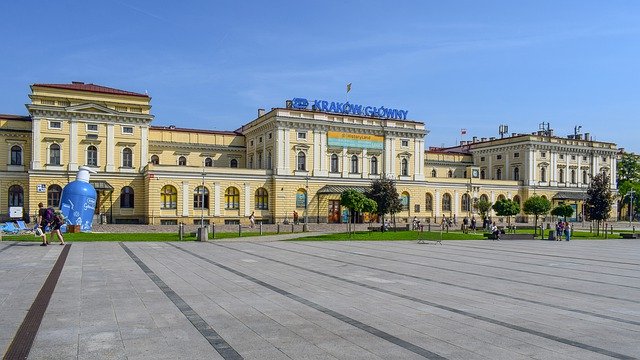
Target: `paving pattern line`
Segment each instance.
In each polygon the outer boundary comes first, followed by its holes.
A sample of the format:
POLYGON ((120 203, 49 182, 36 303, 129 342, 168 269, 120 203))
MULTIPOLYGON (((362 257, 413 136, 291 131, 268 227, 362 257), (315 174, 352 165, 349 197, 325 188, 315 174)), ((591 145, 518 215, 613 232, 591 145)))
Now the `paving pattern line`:
MULTIPOLYGON (((471 262, 459 260, 447 259, 410 253, 406 253, 385 249, 384 250, 380 249, 371 248, 363 246, 349 245, 360 249, 364 249, 376 251, 384 251, 390 253, 413 256, 423 258, 444 261, 454 263, 458 263, 475 266, 486 267, 492 269, 498 269, 531 274, 547 276, 557 278, 556 275, 547 273, 530 270, 515 269, 507 267, 487 264, 479 264, 471 262)), ((603 281, 595 280, 563 275, 562 278, 593 283, 635 289, 640 290, 639 286, 616 284, 603 281)), ((581 271, 575 269, 570 270, 581 271)))
MULTIPOLYGON (((482 321, 505 327, 514 330, 526 333, 586 350, 619 359, 630 360, 637 358, 587 344, 531 329, 498 320, 436 303, 382 288, 318 271, 291 264, 264 256, 220 244, 214 244, 217 246, 240 252, 286 265, 316 274, 362 287, 426 305, 482 321)), ((264 246, 281 250, 283 249, 262 244, 257 244, 264 246)))
MULTIPOLYGON (((456 270, 439 266, 425 264, 409 261, 403 261, 403 263, 424 267, 447 271, 480 277, 488 278, 523 284, 557 290, 598 297, 622 301, 629 302, 636 304, 640 303, 638 300, 617 297, 584 291, 569 289, 562 287, 541 284, 525 281, 490 275, 482 275, 477 273, 460 270, 456 270)), ((389 259, 384 257, 345 250, 329 249, 333 251, 338 252, 366 257, 391 261, 395 261, 397 260, 389 259)), ((313 248, 326 249, 326 248, 319 247, 307 244, 297 243, 294 244, 311 247, 313 248)))
MULTIPOLYGON (((564 259, 568 258, 569 259, 590 261, 597 262, 603 262, 607 263, 627 265, 640 266, 640 263, 624 262, 620 261, 597 259, 586 258, 580 257, 568 256, 538 253, 522 251, 503 249, 490 249, 493 251, 497 251, 514 253, 532 255, 552 257, 562 258, 564 259)), ((456 247, 457 246, 465 248, 469 248, 479 250, 488 250, 485 248, 483 248, 466 245, 458 245, 457 243, 456 247)), ((587 263, 583 265, 588 265, 587 263)))
POLYGON ((244 358, 232 347, 194 310, 173 290, 162 280, 141 260, 124 244, 120 242, 120 246, 153 282, 174 304, 181 312, 203 336, 211 345, 224 359, 231 360, 240 360, 244 358))
POLYGON ((357 320, 337 312, 323 306, 282 289, 234 269, 197 254, 174 244, 168 243, 170 245, 186 253, 204 261, 243 278, 293 300, 323 313, 343 322, 367 332, 377 337, 385 340, 428 359, 444 360, 446 358, 412 343, 408 342, 374 327, 363 323, 357 320))
MULTIPOLYGON (((460 256, 469 257, 476 259, 490 260, 539 267, 556 269, 569 270, 579 272, 627 278, 640 279, 640 276, 626 275, 606 272, 582 269, 578 269, 570 267, 557 267, 559 266, 549 267, 549 265, 528 263, 528 262, 515 260, 497 259, 489 257, 478 256, 475 252, 473 255, 469 255, 459 254, 460 256)), ((355 246, 352 242, 351 245, 360 248, 379 251, 384 251, 386 252, 404 255, 410 255, 424 257, 425 256, 412 253, 410 254, 398 251, 394 251, 387 249, 382 249, 373 247, 359 246, 355 246)), ((428 252, 444 255, 442 256, 452 255, 452 252, 443 252, 436 248, 435 253, 432 247, 428 252)), ((402 247, 399 249, 410 251, 415 250, 415 248, 407 247, 402 247)), ((428 257, 428 258, 447 261, 451 259, 435 257, 428 257)), ((481 266, 491 266, 491 265, 463 262, 469 264, 481 266)), ((589 266, 588 264, 573 262, 571 263, 589 266)), ((627 268, 620 268, 618 269, 631 270, 627 268)), ((640 287, 635 287, 639 289, 640 287)))
MULTIPOLYGON (((280 250, 296 253, 345 264, 361 267, 368 269, 406 277, 454 287, 502 297, 557 309, 596 317, 600 318, 633 325, 640 326, 640 322, 592 312, 584 310, 567 307, 546 302, 542 302, 529 299, 472 287, 435 279, 409 274, 389 270, 332 258, 324 257, 320 255, 314 254, 271 246, 260 243, 255 244, 280 250)), ((250 252, 245 253, 260 257, 261 256, 250 252)), ((285 264, 296 267, 296 265, 282 262, 285 264)), ((239 251, 244 252, 238 249, 230 248, 239 251)), ((280 260, 270 259, 277 262, 280 260)), ((398 260, 388 260, 398 262, 398 260)), ((219 246, 224 246, 219 244, 219 246)))
POLYGON ((13 243, 8 245, 0 249, 0 252, 2 252, 12 247, 17 245, 19 243, 15 242, 13 243))
POLYGON ((3 358, 4 360, 13 359, 26 359, 28 356, 38 331, 47 308, 65 263, 72 244, 66 244, 60 254, 48 276, 27 313, 22 323, 16 333, 3 358))

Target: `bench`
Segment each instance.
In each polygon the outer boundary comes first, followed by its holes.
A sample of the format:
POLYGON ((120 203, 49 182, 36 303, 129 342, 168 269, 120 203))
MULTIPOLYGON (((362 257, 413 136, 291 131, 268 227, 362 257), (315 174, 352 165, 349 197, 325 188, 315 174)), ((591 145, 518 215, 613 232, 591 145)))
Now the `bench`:
POLYGON ((438 244, 443 245, 442 242, 442 240, 438 239, 428 239, 430 240, 419 239, 417 243, 420 244, 438 244))
POLYGON ((639 239, 640 237, 640 233, 620 233, 620 236, 624 239, 639 239))

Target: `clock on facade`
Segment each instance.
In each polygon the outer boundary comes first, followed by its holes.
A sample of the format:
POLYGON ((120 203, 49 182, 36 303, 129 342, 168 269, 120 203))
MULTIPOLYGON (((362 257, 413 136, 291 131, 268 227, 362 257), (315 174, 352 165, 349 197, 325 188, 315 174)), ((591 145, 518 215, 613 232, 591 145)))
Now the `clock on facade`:
POLYGON ((477 178, 479 177, 479 173, 478 169, 473 169, 472 172, 472 176, 473 178, 477 178))

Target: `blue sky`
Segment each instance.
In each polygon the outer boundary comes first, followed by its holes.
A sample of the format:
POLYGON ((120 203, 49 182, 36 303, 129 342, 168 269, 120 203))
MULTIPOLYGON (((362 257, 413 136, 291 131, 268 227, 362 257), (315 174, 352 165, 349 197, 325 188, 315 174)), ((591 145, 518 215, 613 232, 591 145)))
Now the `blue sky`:
POLYGON ((154 124, 230 131, 255 118, 258 108, 284 107, 284 100, 295 97, 344 101, 347 82, 353 84, 348 98, 352 103, 407 109, 409 119, 425 122, 428 129, 427 146, 453 145, 461 139, 460 128, 468 129, 466 138, 497 136, 499 124, 508 124, 511 132, 533 132, 541 122, 549 122, 557 134, 570 135, 577 124, 598 140, 614 142, 630 151, 640 152, 639 130, 640 110, 640 1, 348 1, 131 1, 119 0, 59 1, 3 1, 0 5, 0 25, 3 47, 0 57, 0 113, 25 114, 30 84, 82 81, 138 92, 148 91, 152 98, 154 124))

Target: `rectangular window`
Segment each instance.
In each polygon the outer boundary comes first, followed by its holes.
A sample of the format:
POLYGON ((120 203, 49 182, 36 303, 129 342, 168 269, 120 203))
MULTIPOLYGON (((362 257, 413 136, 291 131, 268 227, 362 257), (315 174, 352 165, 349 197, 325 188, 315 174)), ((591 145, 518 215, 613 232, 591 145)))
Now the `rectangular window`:
POLYGON ((160 224, 163 225, 177 225, 178 223, 177 219, 162 219, 164 220, 160 220, 160 224))
POLYGON ((59 121, 50 121, 49 124, 49 128, 52 129, 61 129, 62 127, 61 122, 59 121))
POLYGON ((408 147, 409 145, 409 140, 405 139, 402 139, 401 142, 401 146, 404 147, 408 147))
POLYGON ((54 100, 50 100, 42 99, 41 102, 41 104, 46 105, 55 105, 55 101, 54 100))
POLYGON ((513 157, 515 158, 519 158, 519 153, 517 152, 515 153, 514 153, 513 157))
POLYGON ((224 221, 225 225, 239 225, 240 223, 240 221, 238 220, 230 220, 228 219, 224 221))
POLYGON ((496 156, 497 160, 501 160, 502 159, 502 155, 498 155, 496 156))
POLYGON ((68 101, 58 101, 58 105, 61 106, 66 107, 70 106, 70 102, 68 101))
POLYGON ((605 156, 603 156, 602 159, 602 161, 607 161, 607 157, 605 156))
POLYGON ((484 156, 480 158, 480 161, 485 161, 485 157, 484 156))
POLYGON ((133 134, 134 130, 133 132, 133 127, 129 126, 123 126, 122 129, 122 133, 125 134, 133 134))
POLYGON ((561 160, 564 159, 564 155, 562 154, 560 154, 559 156, 559 160, 560 158, 561 160))
POLYGON ((121 106, 117 106, 115 107, 116 111, 123 112, 127 112, 129 108, 121 106))
POLYGON ((133 107, 135 108, 130 108, 130 111, 136 113, 142 113, 142 109, 141 108, 137 108, 133 107))
POLYGON ((541 157, 545 158, 546 156, 546 152, 541 152, 541 157))
POLYGON ((87 124, 87 131, 90 132, 98 132, 98 125, 96 124, 87 124))
POLYGON ((300 140, 306 140, 307 136, 307 133, 305 132, 298 132, 297 135, 297 139, 300 140))
POLYGON ((587 156, 583 156, 582 159, 583 161, 587 161, 587 156))
POLYGON ((571 155, 571 160, 576 160, 576 156, 575 155, 571 155))

